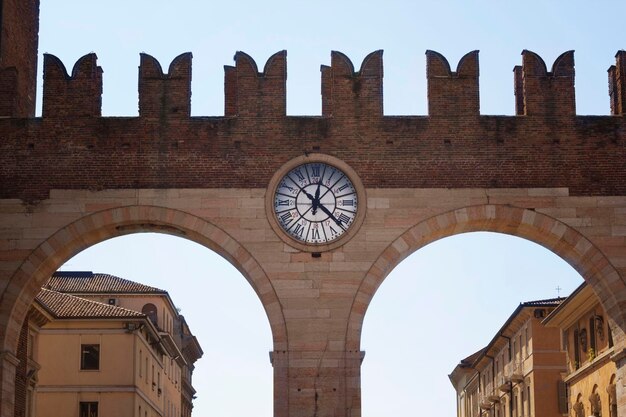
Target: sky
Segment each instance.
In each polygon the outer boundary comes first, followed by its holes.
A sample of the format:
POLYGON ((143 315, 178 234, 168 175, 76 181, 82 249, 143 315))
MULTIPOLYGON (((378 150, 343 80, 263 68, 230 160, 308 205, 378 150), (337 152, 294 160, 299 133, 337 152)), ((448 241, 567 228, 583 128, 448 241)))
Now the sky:
MULTIPOLYGON (((63 61, 69 73, 78 58, 94 51, 103 70, 103 116, 137 116, 137 69, 141 51, 153 55, 166 71, 172 59, 183 52, 193 52, 192 116, 223 116, 223 65, 233 65, 235 51, 244 51, 254 58, 261 70, 269 56, 285 48, 288 62, 287 107, 288 115, 320 115, 320 65, 330 65, 330 51, 342 51, 359 69, 363 58, 373 50, 384 49, 384 110, 386 115, 427 115, 425 53, 429 48, 445 55, 454 70, 462 55, 479 49, 481 114, 506 115, 514 114, 513 66, 521 64, 521 51, 527 49, 539 54, 549 67, 562 52, 575 49, 577 113, 583 115, 607 115, 609 111, 607 72, 617 51, 626 47, 626 38, 618 17, 626 14, 626 2, 620 1, 420 1, 249 1, 227 2, 146 0, 94 2, 71 0, 41 0, 40 54, 52 53, 63 61)), ((503 235, 479 233, 449 237, 421 249, 401 263, 384 282, 372 302, 365 319, 362 346, 366 353, 362 369, 363 417, 434 415, 454 416, 455 394, 446 376, 460 360, 485 345, 520 302, 557 296, 557 286, 563 295, 572 291, 583 279, 566 263, 534 243, 503 235)), ((107 241, 88 249, 69 261, 63 268, 108 273, 167 289, 203 345, 205 357, 200 360, 194 377, 198 393, 194 415, 223 417, 272 416, 272 371, 268 353, 272 348, 269 327, 259 300, 242 276, 228 263, 204 247, 165 235, 141 234, 107 241)), ((38 92, 40 114, 41 83, 38 92)))

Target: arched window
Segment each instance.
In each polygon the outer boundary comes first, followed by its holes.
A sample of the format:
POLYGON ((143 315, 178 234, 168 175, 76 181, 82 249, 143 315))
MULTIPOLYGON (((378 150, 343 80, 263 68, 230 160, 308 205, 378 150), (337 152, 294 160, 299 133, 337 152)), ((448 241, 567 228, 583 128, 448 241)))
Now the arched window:
POLYGON ((600 398, 598 391, 598 386, 596 385, 595 384, 592 390, 592 393, 589 398, 590 403, 591 415, 595 417, 601 417, 602 415, 601 403, 600 398))
POLYGON ((142 313, 146 315, 151 321, 154 325, 158 327, 158 312, 157 308, 154 304, 150 303, 144 305, 142 309, 142 313))
POLYGON ((609 385, 607 387, 607 391, 609 399, 609 417, 617 417, 617 401, 616 388, 615 379, 616 377, 614 373, 611 377, 609 385))
POLYGON ((575 417, 585 417, 585 414, 584 405, 582 402, 582 394, 578 394, 576 402, 573 406, 574 413, 575 417))

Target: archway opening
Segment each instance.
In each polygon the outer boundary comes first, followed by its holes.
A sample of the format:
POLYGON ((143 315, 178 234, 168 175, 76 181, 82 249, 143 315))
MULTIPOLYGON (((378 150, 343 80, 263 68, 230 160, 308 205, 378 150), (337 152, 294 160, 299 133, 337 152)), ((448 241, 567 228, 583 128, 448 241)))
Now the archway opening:
POLYGON ((456 235, 436 241, 418 250, 397 265, 381 285, 367 310, 362 333, 361 346, 366 353, 362 368, 362 388, 363 416, 424 414, 437 415, 455 415, 455 391, 447 376, 460 361, 485 346, 521 302, 567 296, 584 280, 569 264, 547 249, 528 240, 508 235, 488 232, 476 232, 456 235))
MULTIPOLYGON (((193 374, 193 385, 197 392, 192 415, 271 416, 273 405, 273 370, 268 358, 268 351, 272 350, 272 334, 266 313, 256 293, 238 270, 226 260, 211 250, 190 240, 160 233, 137 233, 107 240, 90 247, 70 259, 60 267, 60 271, 90 271, 112 275, 167 291, 173 302, 197 339, 203 351, 203 357, 196 362, 193 374), (240 401, 244 392, 247 401, 240 401)), ((158 320, 159 310, 147 304, 142 307, 151 320, 158 320)))

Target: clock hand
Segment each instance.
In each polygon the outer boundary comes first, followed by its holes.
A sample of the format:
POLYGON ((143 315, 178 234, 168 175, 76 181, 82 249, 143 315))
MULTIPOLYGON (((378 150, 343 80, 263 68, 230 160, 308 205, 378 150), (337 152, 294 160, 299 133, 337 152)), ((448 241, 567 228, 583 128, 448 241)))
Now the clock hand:
POLYGON ((317 209, 320 204, 320 191, 321 181, 319 181, 317 187, 315 194, 315 198, 313 201, 313 207, 312 214, 315 215, 317 211, 317 209))
POLYGON ((309 193, 303 188, 301 188, 301 190, 310 200, 314 202, 316 201, 314 196, 309 193))
POLYGON ((340 221, 323 205, 321 204, 319 204, 319 208, 325 213, 339 226, 343 229, 345 230, 345 229, 340 221))

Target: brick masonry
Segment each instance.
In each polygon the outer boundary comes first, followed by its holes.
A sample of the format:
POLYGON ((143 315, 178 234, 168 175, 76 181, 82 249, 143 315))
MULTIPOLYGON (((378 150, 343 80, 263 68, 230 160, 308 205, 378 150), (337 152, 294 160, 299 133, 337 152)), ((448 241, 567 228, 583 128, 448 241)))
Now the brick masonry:
MULTIPOLYGON (((368 304, 389 272, 407 256, 433 240, 468 231, 495 231, 527 238, 545 246, 572 264, 594 288, 608 312, 616 346, 626 348, 626 187, 625 51, 619 52, 608 76, 612 116, 577 116, 575 111, 574 54, 566 51, 549 70, 539 55, 524 50, 521 65, 514 70, 516 116, 488 116, 479 114, 478 52, 465 55, 454 72, 445 58, 432 50, 427 52, 429 116, 385 117, 382 106, 383 51, 368 54, 357 72, 347 56, 333 51, 330 65, 321 69, 322 117, 286 117, 286 51, 277 52, 260 71, 252 58, 238 51, 234 66, 225 67, 225 117, 190 117, 191 53, 178 56, 165 72, 154 58, 142 53, 139 71, 139 117, 101 117, 102 72, 93 53, 79 59, 70 73, 54 55, 44 56, 43 117, 34 119, 21 103, 28 103, 29 89, 14 80, 28 75, 37 50, 26 48, 25 63, 6 66, 12 51, 0 49, 2 67, 12 78, 5 84, 0 73, 0 105, 7 109, 0 123, 0 417, 14 415, 18 339, 29 305, 49 275, 80 250, 112 237, 142 231, 171 233, 196 241, 219 253, 236 266, 260 297, 271 325, 274 344, 271 355, 275 373, 275 417, 360 416, 360 331, 368 304), (291 160, 317 154, 330 155, 353 169, 366 188, 359 207, 367 213, 358 231, 343 245, 314 257, 287 244, 269 224, 266 200, 271 177, 291 160)), ((616 355, 620 381, 626 376, 625 353, 616 355)), ((13 2, 5 1, 3 12, 28 13, 13 2)), ((618 384, 620 412, 626 412, 624 383, 618 384)), ((30 32, 24 27, 12 30, 22 40, 30 32)))

